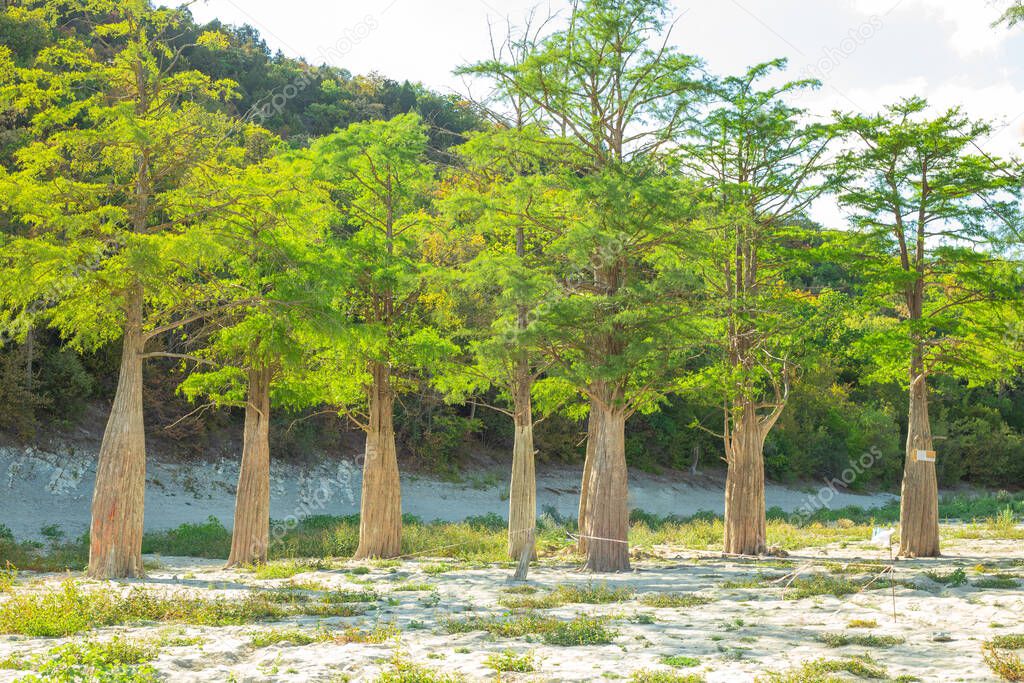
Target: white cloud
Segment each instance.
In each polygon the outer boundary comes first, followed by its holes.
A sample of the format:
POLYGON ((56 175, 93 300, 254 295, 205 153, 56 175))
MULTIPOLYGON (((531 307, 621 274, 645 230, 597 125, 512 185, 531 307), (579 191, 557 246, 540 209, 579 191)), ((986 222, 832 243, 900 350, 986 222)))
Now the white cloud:
POLYGON ((949 32, 948 41, 953 48, 961 57, 973 57, 992 51, 1010 35, 1008 30, 991 27, 1009 4, 1009 0, 913 0, 852 0, 852 7, 861 13, 883 17, 896 13, 924 13, 946 25, 949 32))
POLYGON ((824 116, 835 110, 871 113, 879 111, 902 98, 915 95, 926 96, 931 106, 933 115, 952 107, 960 106, 969 117, 992 121, 994 131, 984 146, 988 152, 1002 156, 1020 155, 1024 134, 1024 91, 1007 81, 979 87, 962 81, 950 81, 931 83, 922 76, 898 82, 888 83, 869 88, 857 87, 841 93, 827 86, 801 103, 813 113, 824 116))

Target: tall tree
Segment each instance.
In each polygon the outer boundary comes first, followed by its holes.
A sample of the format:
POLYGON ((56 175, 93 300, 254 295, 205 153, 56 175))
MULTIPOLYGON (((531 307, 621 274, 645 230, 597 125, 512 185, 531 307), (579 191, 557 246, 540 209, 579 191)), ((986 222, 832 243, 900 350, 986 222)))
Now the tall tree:
POLYGON ((401 544, 401 499, 394 426, 394 403, 398 394, 409 389, 427 370, 437 370, 456 349, 431 322, 430 307, 445 299, 443 293, 428 294, 430 234, 433 228, 424 210, 435 181, 433 167, 426 160, 427 133, 418 116, 406 113, 386 122, 359 123, 317 142, 313 149, 318 176, 328 183, 344 219, 336 231, 335 266, 340 276, 335 305, 347 322, 342 337, 321 354, 318 362, 327 401, 338 405, 366 434, 357 558, 398 556, 401 544))
POLYGON ((784 59, 753 66, 743 75, 715 81, 708 112, 687 130, 687 143, 680 147, 679 162, 704 185, 709 195, 706 235, 697 256, 707 276, 709 345, 721 359, 698 376, 702 384, 723 393, 725 450, 727 466, 725 509, 725 553, 758 554, 766 551, 764 441, 785 408, 799 350, 800 329, 808 313, 801 304, 807 296, 790 285, 792 275, 801 262, 796 250, 806 244, 798 227, 812 202, 827 189, 824 156, 830 136, 828 127, 805 123, 803 111, 786 103, 786 97, 817 84, 803 80, 764 88, 761 83, 786 67, 784 59))
POLYGON ((990 124, 970 119, 955 108, 930 117, 926 100, 910 97, 875 115, 839 115, 838 124, 851 141, 838 163, 843 174, 842 204, 850 209, 858 238, 852 258, 867 283, 861 300, 872 314, 863 346, 877 366, 872 378, 885 381, 900 380, 909 390, 909 411, 900 518, 900 555, 929 558, 939 554, 938 498, 935 457, 928 404, 928 377, 945 373, 974 383, 999 377, 1003 365, 990 350, 998 347, 1003 361, 1020 360, 994 313, 1016 296, 1016 282, 997 250, 1006 231, 1019 232, 1020 180, 1008 164, 983 150, 986 139, 992 131, 990 124))
MULTIPOLYGON (((204 252, 194 250, 195 215, 169 221, 166 211, 168 197, 222 153, 234 130, 229 120, 206 109, 231 97, 232 83, 213 81, 203 73, 174 70, 184 47, 173 52, 154 36, 174 29, 183 18, 179 11, 150 9, 147 3, 88 0, 71 4, 76 25, 88 28, 41 50, 30 67, 3 70, 14 77, 5 90, 22 107, 34 109, 31 126, 32 142, 15 153, 16 168, 0 175, 6 209, 27 228, 4 245, 0 301, 22 319, 42 317, 78 349, 92 348, 120 338, 122 349, 117 389, 101 444, 92 509, 89 574, 95 577, 125 577, 142 575, 141 551, 145 473, 145 443, 142 401, 142 371, 147 342, 197 317, 197 303, 218 299, 215 289, 200 274, 211 266, 204 252)), ((215 45, 218 36, 203 34, 201 43, 215 45)))
POLYGON ((500 55, 462 70, 492 79, 499 90, 523 100, 536 124, 570 141, 581 158, 576 174, 564 179, 574 196, 571 219, 548 250, 561 261, 561 290, 543 318, 547 352, 556 360, 564 379, 590 400, 590 434, 581 499, 580 525, 589 568, 598 572, 628 569, 628 493, 624 433, 626 418, 641 406, 647 408, 664 387, 677 349, 679 310, 672 307, 685 287, 668 255, 668 243, 679 240, 689 201, 677 179, 666 176, 659 163, 665 144, 676 135, 690 109, 696 89, 691 73, 698 61, 673 50, 668 44, 668 3, 663 0, 588 0, 574 3, 566 25, 537 41, 526 59, 502 59, 500 55))
MULTIPOLYGON (((218 405, 244 408, 242 450, 228 567, 266 562, 269 542, 270 490, 270 401, 299 409, 315 398, 306 385, 302 367, 309 338, 331 326, 333 312, 327 309, 330 274, 318 264, 332 210, 326 195, 311 178, 309 161, 301 156, 279 154, 256 164, 236 170, 226 169, 208 182, 202 201, 218 201, 231 208, 209 217, 204 224, 217 241, 207 247, 222 250, 217 276, 221 288, 239 300, 239 305, 186 336, 186 346, 204 345, 193 353, 167 355, 197 362, 197 367, 218 366, 213 370, 191 372, 180 388, 189 398, 206 397, 218 405)), ((257 128, 251 136, 257 149, 264 147, 267 136, 257 128)), ((181 209, 190 214, 195 192, 185 192, 181 209)))
POLYGON ((473 312, 464 332, 470 351, 469 358, 446 384, 449 394, 463 398, 470 393, 496 389, 502 404, 488 406, 511 417, 514 426, 509 504, 509 555, 520 558, 536 524, 536 486, 533 387, 548 365, 531 338, 531 325, 555 291, 554 275, 548 265, 546 246, 553 238, 552 230, 564 223, 562 194, 552 191, 551 172, 566 166, 563 143, 530 126, 477 133, 455 151, 460 165, 447 184, 440 204, 457 238, 469 243, 471 256, 463 265, 461 283, 473 312))

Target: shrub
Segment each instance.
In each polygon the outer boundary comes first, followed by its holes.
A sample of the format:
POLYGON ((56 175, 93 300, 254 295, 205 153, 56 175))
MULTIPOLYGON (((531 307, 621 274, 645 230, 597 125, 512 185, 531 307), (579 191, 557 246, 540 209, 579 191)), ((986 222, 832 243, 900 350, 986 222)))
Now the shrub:
POLYGON ((924 574, 930 579, 938 583, 954 587, 964 585, 967 581, 967 575, 963 568, 959 567, 947 573, 942 573, 934 571, 928 571, 924 574))
POLYGON ((187 523, 170 530, 147 533, 143 539, 143 553, 156 553, 168 556, 182 556, 212 558, 227 558, 230 550, 231 542, 231 533, 217 518, 210 516, 205 523, 187 523))
POLYGON ((993 642, 985 642, 982 647, 983 658, 991 670, 1003 680, 1017 682, 1024 681, 1024 660, 1014 652, 997 647, 993 642))

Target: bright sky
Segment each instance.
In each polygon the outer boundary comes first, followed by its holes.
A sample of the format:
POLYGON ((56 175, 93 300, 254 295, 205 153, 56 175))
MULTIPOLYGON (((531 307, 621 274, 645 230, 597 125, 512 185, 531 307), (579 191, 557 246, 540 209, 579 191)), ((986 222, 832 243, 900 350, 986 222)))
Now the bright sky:
MULTIPOLYGON (((1024 25, 1012 30, 990 26, 1010 0, 674 0, 678 21, 673 40, 683 52, 703 57, 712 73, 740 73, 746 66, 777 57, 788 57, 793 77, 815 76, 824 82, 822 90, 803 97, 802 106, 826 116, 834 109, 872 111, 905 95, 921 94, 942 107, 961 105, 974 116, 998 120, 1001 126, 985 148, 997 154, 1017 153, 1024 136, 1024 25)), ((503 35, 506 19, 519 24, 531 8, 561 10, 568 4, 560 0, 454 0, 199 0, 191 8, 198 21, 220 18, 223 22, 256 26, 272 48, 317 64, 328 63, 356 73, 375 71, 394 79, 420 81, 434 89, 464 93, 469 85, 450 73, 456 66, 490 56, 489 22, 503 35)), ((471 92, 483 96, 485 90, 477 83, 471 92)))

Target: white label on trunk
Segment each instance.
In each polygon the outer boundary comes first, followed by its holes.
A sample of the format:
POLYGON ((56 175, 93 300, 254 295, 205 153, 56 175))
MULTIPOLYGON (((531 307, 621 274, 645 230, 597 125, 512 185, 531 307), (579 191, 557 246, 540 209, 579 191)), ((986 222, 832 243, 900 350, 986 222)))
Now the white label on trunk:
POLYGON ((935 462, 935 458, 936 454, 935 451, 925 450, 920 449, 916 451, 916 457, 917 461, 924 462, 935 462))

